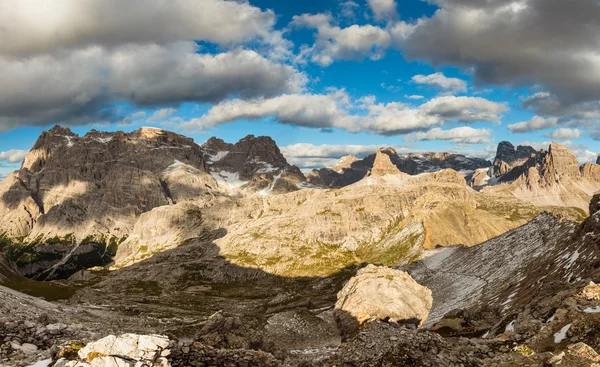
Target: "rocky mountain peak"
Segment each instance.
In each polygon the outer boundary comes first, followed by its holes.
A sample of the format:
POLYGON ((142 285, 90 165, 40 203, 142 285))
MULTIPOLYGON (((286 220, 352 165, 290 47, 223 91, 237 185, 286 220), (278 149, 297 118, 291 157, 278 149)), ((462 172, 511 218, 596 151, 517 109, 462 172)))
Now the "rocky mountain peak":
MULTIPOLYGON (((260 136, 248 135, 234 144, 229 143, 214 137, 207 140, 203 147, 208 156, 208 161, 213 177, 223 185, 227 185, 231 187, 237 187, 248 185, 265 192, 270 192, 275 188, 275 184, 279 181, 279 186, 285 186, 284 192, 296 189, 295 184, 306 180, 298 167, 289 164, 274 140, 267 136, 260 136)), ((278 186, 276 191, 280 191, 278 186)))
POLYGON ((520 146, 516 147, 511 143, 507 141, 503 141, 498 144, 497 153, 493 165, 493 174, 497 177, 501 176, 507 173, 515 167, 519 166, 526 162, 530 158, 538 152, 535 149, 529 146, 520 146))
POLYGON ((393 164, 389 154, 391 152, 387 149, 379 149, 375 154, 375 159, 371 171, 371 175, 380 176, 391 174, 401 174, 401 171, 393 164))
POLYGON ((550 184, 561 181, 560 180, 564 177, 576 178, 581 176, 578 161, 574 153, 570 151, 567 147, 556 142, 552 142, 547 153, 542 153, 542 162, 540 170, 541 178, 545 183, 550 184))
POLYGON ((340 158, 340 159, 332 168, 332 170, 338 172, 338 173, 342 173, 344 169, 348 169, 351 168, 352 164, 357 161, 360 160, 355 156, 350 155, 340 158))
POLYGON ((69 128, 60 126, 59 125, 55 125, 55 126, 47 131, 49 134, 56 135, 71 136, 75 136, 76 134, 72 132, 69 128))

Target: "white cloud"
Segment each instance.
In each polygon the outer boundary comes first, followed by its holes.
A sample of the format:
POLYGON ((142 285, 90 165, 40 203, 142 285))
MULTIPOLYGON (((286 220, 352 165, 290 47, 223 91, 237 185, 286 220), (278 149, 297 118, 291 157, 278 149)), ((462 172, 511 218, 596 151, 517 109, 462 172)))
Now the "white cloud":
POLYGON ((218 101, 233 95, 249 98, 277 95, 281 93, 301 91, 307 78, 290 66, 278 64, 251 50, 234 50, 215 55, 198 53, 198 46, 192 42, 180 42, 164 46, 154 45, 127 45, 109 50, 95 46, 69 52, 60 52, 23 59, 17 59, 0 56, 0 132, 23 125, 48 125, 53 123, 74 124, 103 121, 113 121, 121 119, 113 115, 117 112, 107 107, 116 101, 145 105, 175 104, 186 101, 203 102, 218 101))
POLYGON ((281 152, 287 157, 310 158, 336 158, 338 159, 344 156, 353 155, 362 158, 373 153, 383 146, 377 145, 330 145, 326 144, 322 145, 315 145, 307 143, 299 143, 290 145, 281 148, 281 152))
POLYGON ((177 110, 173 108, 163 108, 154 112, 152 116, 147 120, 150 122, 154 122, 159 121, 165 119, 170 116, 177 112, 177 110))
POLYGON ((5 161, 9 163, 20 163, 25 157, 28 153, 28 151, 24 150, 13 150, 15 149, 7 151, 1 152, 0 153, 0 161, 5 161))
POLYGON ((405 95, 405 98, 413 100, 420 100, 424 99, 424 96, 420 95, 405 95))
POLYGON ((467 88, 467 84, 464 80, 456 78, 450 78, 446 77, 443 73, 439 72, 434 74, 426 75, 417 75, 413 76, 412 81, 417 84, 422 84, 431 86, 437 89, 440 89, 448 93, 455 93, 466 92, 467 88))
POLYGON ((436 65, 453 65, 471 69, 476 80, 480 83, 513 86, 538 85, 555 95, 566 104, 600 99, 600 40, 597 36, 600 31, 600 7, 597 0, 581 0, 574 7, 572 2, 561 0, 512 0, 490 1, 456 0, 430 0, 440 7, 430 18, 420 18, 406 35, 397 39, 404 55, 411 59, 426 61, 436 65))
POLYGON ((545 129, 555 127, 558 125, 558 118, 546 118, 538 116, 534 116, 533 118, 527 121, 520 122, 513 124, 508 125, 508 129, 516 133, 522 133, 545 129))
POLYGON ((335 60, 358 60, 368 58, 375 60, 381 58, 391 43, 391 38, 390 33, 383 29, 372 25, 354 25, 344 28, 331 25, 332 17, 325 14, 309 15, 311 14, 302 14, 304 15, 294 16, 292 21, 289 26, 299 28, 304 27, 317 30, 316 39, 314 45, 310 47, 304 46, 301 51, 297 61, 304 62, 308 59, 315 63, 325 66, 331 65, 335 60))
POLYGON ((430 140, 445 140, 460 144, 486 144, 490 143, 491 130, 487 129, 476 129, 466 126, 465 126, 443 131, 441 128, 435 128, 425 132, 417 132, 404 136, 404 141, 411 142, 430 140))
POLYGON ((202 40, 223 45, 229 45, 246 42, 258 38, 270 41, 272 37, 271 32, 276 20, 275 14, 271 10, 264 11, 245 1, 201 0, 182 0, 174 1, 152 0, 88 0, 84 2, 77 0, 43 1, 30 0, 0 0, 0 40, 0 54, 17 55, 28 55, 54 51, 61 48, 79 48, 91 45, 99 45, 109 47, 130 43, 143 44, 165 44, 177 41, 202 40))
POLYGON ((355 119, 346 112, 349 107, 349 98, 345 91, 339 90, 328 94, 287 94, 269 99, 246 100, 236 99, 222 102, 214 106, 202 117, 193 119, 183 124, 184 128, 201 130, 221 124, 241 119, 257 119, 265 117, 274 117, 281 123, 313 128, 330 127, 351 128, 355 119))
POLYGON ((398 14, 397 13, 397 4, 395 0, 366 0, 373 13, 375 19, 379 21, 383 21, 397 18, 398 14))
POLYGON ((341 128, 351 132, 367 131, 383 135, 399 135, 441 126, 446 122, 452 121, 466 123, 481 121, 499 122, 501 114, 507 110, 506 105, 494 102, 478 97, 461 97, 447 96, 435 98, 417 107, 412 107, 399 102, 377 103, 372 96, 354 100, 343 90, 334 90, 327 94, 289 94, 267 99, 245 100, 227 100, 213 107, 202 117, 193 119, 183 124, 186 129, 204 129, 221 124, 241 119, 256 119, 272 117, 281 123, 314 128, 341 128))
POLYGON ((582 133, 582 131, 578 129, 560 128, 550 133, 545 135, 545 136, 549 138, 558 140, 577 139, 581 137, 582 133))
POLYGON ((360 5, 354 1, 350 0, 346 1, 344 1, 340 3, 340 12, 342 17, 351 20, 355 20, 356 18, 356 12, 359 8, 360 10, 360 5))

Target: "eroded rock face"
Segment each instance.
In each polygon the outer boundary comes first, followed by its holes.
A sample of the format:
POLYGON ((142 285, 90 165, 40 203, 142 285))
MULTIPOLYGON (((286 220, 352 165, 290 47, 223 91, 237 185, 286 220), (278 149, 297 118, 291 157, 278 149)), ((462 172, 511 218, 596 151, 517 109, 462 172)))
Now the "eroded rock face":
POLYGON ((390 158, 390 155, 385 153, 382 151, 378 151, 375 155, 375 159, 373 163, 373 166, 370 172, 372 176, 373 175, 377 176, 394 175, 401 174, 400 170, 393 164, 390 158))
POLYGON ((433 300, 430 290, 420 285, 405 272, 385 267, 370 265, 357 272, 356 276, 351 279, 338 294, 338 300, 335 306, 335 315, 343 331, 348 335, 356 331, 358 326, 371 319, 382 320, 387 320, 400 323, 406 323, 421 325, 429 315, 433 300))
POLYGON ((513 155, 515 157, 511 164, 505 164, 504 160, 497 158, 496 163, 501 162, 494 167, 496 178, 495 182, 509 184, 508 188, 514 195, 535 205, 541 206, 546 205, 574 207, 587 211, 588 204, 592 194, 600 188, 600 166, 590 163, 585 164, 579 168, 577 159, 574 153, 564 146, 556 142, 551 143, 548 150, 542 150, 531 155, 526 159, 516 159, 520 156, 514 151, 510 154, 509 143, 502 142, 499 147, 498 156, 500 157, 513 155))
MULTIPOLYGON (((215 137, 210 138, 202 147, 209 156, 208 163, 213 176, 221 186, 233 188, 240 187, 248 187, 270 193, 279 180, 288 180, 295 185, 288 185, 288 192, 297 190, 295 184, 306 181, 304 176, 298 167, 290 165, 280 151, 274 140, 265 136, 256 137, 251 134, 234 144, 227 143, 215 137)), ((279 186, 280 191, 283 186, 279 186)))
POLYGON ((184 202, 169 206, 158 207, 149 212, 142 214, 136 223, 133 230, 127 239, 119 245, 115 258, 116 267, 126 266, 149 257, 157 253, 177 246, 189 239, 200 236, 203 222, 201 208, 195 204, 184 202))
MULTIPOLYGON (((187 192, 197 190, 193 182, 179 182, 169 174, 173 164, 181 163, 193 168, 201 175, 206 169, 203 150, 191 139, 177 134, 154 128, 142 128, 130 133, 103 133, 92 130, 82 138, 68 129, 57 127, 43 133, 25 159, 20 171, 11 175, 2 184, 0 211, 0 232, 31 246, 26 254, 15 260, 26 276, 44 278, 63 275, 58 268, 50 270, 54 265, 68 269, 67 273, 76 271, 83 266, 99 265, 111 259, 103 257, 114 250, 109 249, 111 242, 118 242, 130 232, 138 216, 155 208, 172 202, 171 190, 177 198, 184 197, 186 191, 181 186, 187 186, 187 192), (77 266, 78 258, 91 260, 77 266)), ((203 182, 200 190, 205 188, 203 182)))
POLYGON ((78 366, 82 367, 89 366, 93 367, 150 366, 170 367, 171 366, 166 357, 170 355, 169 344, 169 340, 166 336, 154 335, 125 334, 118 337, 113 335, 110 335, 99 340, 88 344, 77 353, 81 361, 71 361, 65 365, 73 367, 78 366))
POLYGON ((525 163, 532 155, 536 155, 537 151, 533 148, 529 146, 519 146, 515 148, 513 144, 507 141, 503 141, 498 144, 497 153, 493 165, 493 174, 497 177, 504 175, 512 169, 525 163))

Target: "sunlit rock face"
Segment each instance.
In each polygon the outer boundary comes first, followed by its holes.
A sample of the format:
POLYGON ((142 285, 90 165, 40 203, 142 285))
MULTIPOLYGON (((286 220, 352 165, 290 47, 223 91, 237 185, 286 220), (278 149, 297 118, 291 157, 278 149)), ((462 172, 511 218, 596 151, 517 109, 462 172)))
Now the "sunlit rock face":
POLYGON ((430 290, 420 285, 405 272, 389 268, 370 265, 357 272, 356 276, 351 279, 338 294, 338 300, 335 306, 335 315, 345 335, 350 335, 357 332, 359 326, 370 320, 384 320, 399 323, 406 323, 421 325, 427 317, 433 301, 430 290))
POLYGON ((208 174, 202 149, 189 138, 159 129, 143 128, 130 133, 105 133, 92 130, 82 138, 68 129, 57 126, 41 135, 25 159, 20 170, 10 175, 2 184, 0 208, 0 232, 13 242, 31 245, 25 253, 14 259, 23 274, 41 279, 67 276, 78 268, 103 264, 110 261, 118 245, 131 231, 139 215, 155 208, 173 203, 175 199, 184 198, 193 190, 196 196, 207 190, 211 183, 217 186, 208 174), (181 181, 172 173, 174 165, 184 165, 194 172, 196 179, 181 181))
POLYGON ((506 141, 504 141, 499 143, 493 165, 493 174, 497 177, 504 175, 512 169, 525 163, 533 155, 537 154, 537 152, 534 148, 527 146, 519 146, 515 148, 513 144, 506 141))
POLYGON ((509 192, 521 199, 537 206, 545 206, 550 205, 577 208, 587 214, 588 204, 593 194, 600 189, 600 166, 593 163, 586 163, 580 167, 575 154, 563 145, 554 142, 550 144, 548 149, 537 152, 531 148, 519 146, 515 149, 513 145, 507 142, 501 142, 499 146, 493 170, 493 176, 478 188, 486 186, 490 193, 509 192))

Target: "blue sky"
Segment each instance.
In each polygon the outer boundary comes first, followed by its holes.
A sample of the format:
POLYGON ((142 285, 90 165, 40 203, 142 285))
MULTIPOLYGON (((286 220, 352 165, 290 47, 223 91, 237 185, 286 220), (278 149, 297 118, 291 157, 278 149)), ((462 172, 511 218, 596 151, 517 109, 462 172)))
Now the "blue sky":
POLYGON ((0 48, 0 81, 5 81, 0 93, 0 175, 18 168, 23 151, 30 149, 40 132, 56 124, 66 125, 81 135, 91 129, 131 131, 142 126, 156 126, 186 134, 200 143, 214 135, 232 143, 249 134, 272 136, 292 162, 308 168, 331 163, 345 153, 364 155, 375 146, 393 146, 403 151, 453 151, 490 158, 499 140, 533 144, 538 149, 554 139, 574 149, 581 162, 593 159, 600 150, 600 88, 594 84, 600 80, 599 53, 593 39, 584 39, 576 27, 599 27, 592 14, 600 14, 596 2, 583 0, 591 19, 581 19, 582 12, 572 12, 555 0, 542 7, 539 0, 519 0, 476 5, 464 0, 355 0, 299 1, 253 0, 221 6, 224 0, 183 1, 167 11, 155 0, 121 10, 118 3, 99 5, 104 15, 125 14, 109 27, 71 0, 64 1, 62 9, 49 8, 49 16, 38 26, 36 8, 26 1, 0 17, 13 42, 0 48), (82 29, 73 19, 88 18, 89 29, 82 29), (548 46, 561 37, 564 50, 548 46), (563 29, 550 19, 563 16, 563 29), (61 38, 60 28, 70 30, 71 37, 61 38), (182 26, 175 32, 170 25, 175 21, 182 26))

